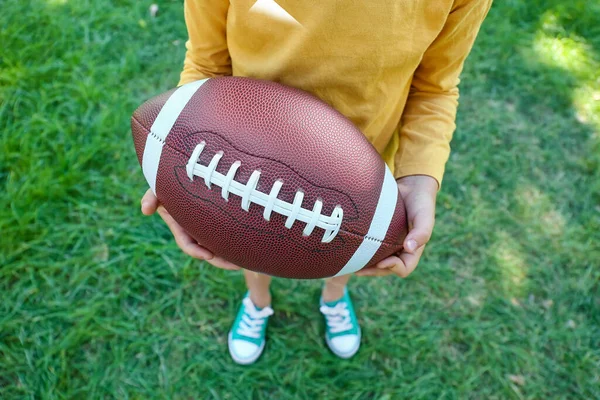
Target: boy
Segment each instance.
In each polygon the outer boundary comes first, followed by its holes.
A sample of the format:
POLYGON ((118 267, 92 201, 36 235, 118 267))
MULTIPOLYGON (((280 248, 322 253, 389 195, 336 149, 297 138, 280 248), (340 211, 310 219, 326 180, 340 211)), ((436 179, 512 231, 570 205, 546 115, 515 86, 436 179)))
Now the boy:
MULTIPOLYGON (((390 0, 380 1, 346 0, 309 1, 303 0, 185 0, 185 15, 189 36, 184 67, 179 84, 219 75, 247 76, 276 81, 314 93, 352 120, 368 138, 394 173, 407 210, 409 229, 403 252, 380 262, 376 267, 355 273, 362 276, 381 276, 391 274, 406 277, 415 269, 433 230, 436 196, 449 153, 457 107, 459 75, 481 25, 491 5, 491 0, 390 0)), ((244 270, 248 290, 229 334, 229 348, 232 359, 241 364, 252 364, 264 350, 267 321, 271 314, 270 277, 244 270)), ((326 279, 319 307, 326 320, 326 341, 333 353, 343 358, 353 357, 360 346, 361 332, 346 286, 350 276, 326 279)), ((225 269, 241 269, 204 248, 186 233, 148 191, 142 200, 142 213, 149 215, 157 211, 170 228, 179 246, 186 254, 225 269)))

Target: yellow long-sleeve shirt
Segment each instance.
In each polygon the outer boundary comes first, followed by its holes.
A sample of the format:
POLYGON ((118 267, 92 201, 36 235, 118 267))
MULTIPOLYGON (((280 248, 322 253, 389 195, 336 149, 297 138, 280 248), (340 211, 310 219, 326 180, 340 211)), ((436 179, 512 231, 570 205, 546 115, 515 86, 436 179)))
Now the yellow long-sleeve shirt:
POLYGON ((457 107, 459 75, 492 0, 238 0, 185 0, 185 15, 189 36, 185 61, 180 84, 208 77, 223 75, 247 76, 276 81, 311 92, 331 105, 352 120, 368 138, 397 177, 419 174, 429 175, 441 182, 449 153, 457 107))

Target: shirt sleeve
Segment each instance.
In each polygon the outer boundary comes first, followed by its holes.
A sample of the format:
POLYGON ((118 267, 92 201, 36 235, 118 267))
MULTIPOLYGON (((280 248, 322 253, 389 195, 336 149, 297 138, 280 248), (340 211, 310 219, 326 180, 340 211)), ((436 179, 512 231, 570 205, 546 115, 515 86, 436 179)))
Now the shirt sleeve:
POLYGON ((394 161, 394 171, 396 178, 412 175, 428 175, 434 177, 440 185, 450 150, 450 143, 455 127, 455 122, 459 93, 458 89, 459 77, 466 59, 473 45, 480 27, 491 6, 492 0, 463 0, 455 2, 442 30, 426 51, 414 75, 406 105, 399 125, 399 148, 394 161))
POLYGON ((229 0, 185 0, 184 7, 185 19, 189 37, 186 43, 186 54, 183 71, 180 76, 179 85, 206 78, 216 76, 231 75, 232 71, 230 57, 227 44, 226 33, 227 14, 229 6, 229 0))

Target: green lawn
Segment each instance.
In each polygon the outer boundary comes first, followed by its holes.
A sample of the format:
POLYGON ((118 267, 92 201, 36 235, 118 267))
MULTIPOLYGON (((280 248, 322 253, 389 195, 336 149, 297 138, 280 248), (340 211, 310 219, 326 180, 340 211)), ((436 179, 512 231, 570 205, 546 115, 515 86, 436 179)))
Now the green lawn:
POLYGON ((418 270, 408 279, 355 279, 350 284, 364 332, 363 347, 354 359, 342 362, 330 354, 323 343, 323 324, 316 306, 320 281, 274 281, 274 309, 267 351, 255 366, 241 367, 230 362, 225 337, 245 287, 240 274, 214 270, 181 254, 159 217, 145 218, 139 213, 139 200, 146 186, 135 156, 129 129, 129 116, 140 102, 177 84, 186 38, 181 1, 160 1, 160 12, 154 20, 148 14, 149 3, 130 0, 0 0, 0 399, 186 398, 231 399, 435 399, 600 399, 600 3, 589 0, 497 0, 463 72, 461 103, 451 158, 440 197, 434 237, 418 270))

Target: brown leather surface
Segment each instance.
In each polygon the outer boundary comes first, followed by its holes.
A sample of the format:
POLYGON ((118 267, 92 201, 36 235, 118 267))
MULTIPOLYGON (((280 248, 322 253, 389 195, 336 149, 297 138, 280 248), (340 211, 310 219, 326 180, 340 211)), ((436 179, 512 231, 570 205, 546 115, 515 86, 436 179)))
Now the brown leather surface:
MULTIPOLYGON (((362 134, 349 120, 326 104, 308 93, 272 82, 234 77, 212 78, 202 85, 181 113, 166 140, 159 166, 156 188, 158 198, 173 216, 200 244, 219 255, 245 268, 272 275, 293 278, 319 278, 335 275, 346 263, 358 248, 369 228, 379 197, 385 171, 385 166, 379 155, 362 134), (305 223, 297 220, 290 230, 284 227, 286 216, 272 213, 270 221, 263 219, 263 206, 251 204, 248 213, 241 208, 241 197, 230 194, 229 201, 222 199, 220 187, 207 188, 202 178, 196 177, 190 182, 185 167, 195 146, 202 141, 207 142, 198 162, 206 166, 217 151, 224 152, 216 170, 225 175, 235 160, 241 161, 241 166, 235 176, 236 181, 245 183, 255 169, 262 172, 256 189, 268 194, 275 180, 283 180, 283 187, 277 197, 291 203, 297 190, 304 191, 303 208, 311 209, 317 197, 323 200, 322 214, 330 215, 337 204, 344 209, 342 229, 331 243, 320 243, 324 230, 316 228, 308 238, 302 235, 305 223)), ((132 123, 134 142, 140 162, 148 131, 172 90, 146 102, 133 114, 132 123)), ((371 261, 370 265, 399 250, 406 233, 406 221, 403 204, 400 200, 384 243, 371 261)))

